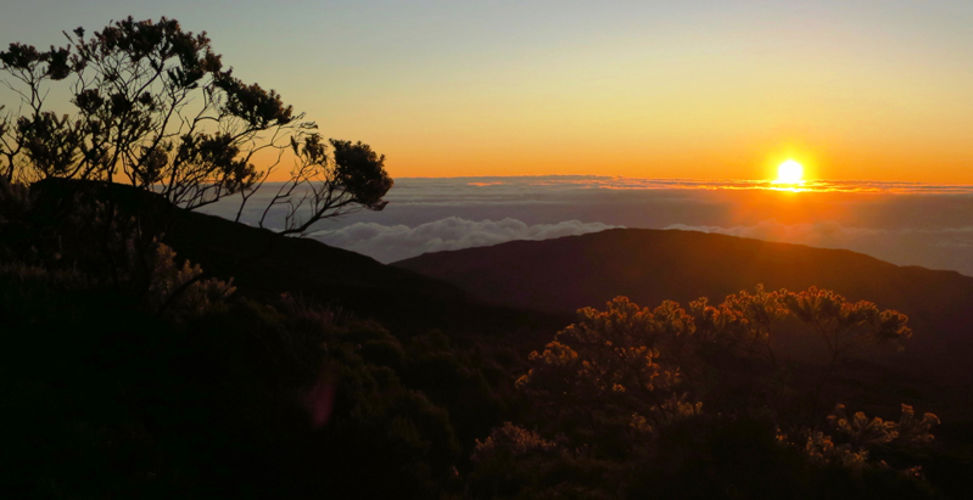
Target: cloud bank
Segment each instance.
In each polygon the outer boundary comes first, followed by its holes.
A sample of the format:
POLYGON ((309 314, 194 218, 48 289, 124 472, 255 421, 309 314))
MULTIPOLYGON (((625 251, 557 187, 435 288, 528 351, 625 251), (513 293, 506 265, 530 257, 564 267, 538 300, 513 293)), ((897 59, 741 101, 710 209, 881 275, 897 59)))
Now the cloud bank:
MULTIPOLYGON (((426 252, 493 244, 516 239, 540 239, 591 232, 612 227, 688 229, 861 252, 900 265, 918 265, 935 269, 952 269, 973 277, 973 186, 945 186, 911 183, 844 181, 840 182, 815 181, 820 190, 797 193, 762 189, 756 180, 714 183, 686 180, 652 180, 589 176, 550 176, 538 177, 399 178, 387 197, 389 205, 379 213, 365 210, 323 221, 314 227, 318 239, 388 262, 426 252)), ((262 202, 272 196, 271 186, 257 194, 243 214, 243 221, 252 224, 260 218, 262 202)), ((205 207, 203 211, 232 218, 236 209, 235 199, 205 207)), ((265 225, 280 228, 283 214, 272 210, 265 225)))
POLYGON ((599 222, 584 222, 577 220, 567 220, 555 223, 528 224, 520 220, 508 217, 501 220, 482 220, 478 221, 452 216, 410 227, 404 224, 387 225, 371 222, 359 222, 337 229, 314 232, 310 236, 324 243, 371 256, 379 261, 387 263, 431 252, 497 244, 514 240, 540 240, 600 231, 617 227, 599 222))

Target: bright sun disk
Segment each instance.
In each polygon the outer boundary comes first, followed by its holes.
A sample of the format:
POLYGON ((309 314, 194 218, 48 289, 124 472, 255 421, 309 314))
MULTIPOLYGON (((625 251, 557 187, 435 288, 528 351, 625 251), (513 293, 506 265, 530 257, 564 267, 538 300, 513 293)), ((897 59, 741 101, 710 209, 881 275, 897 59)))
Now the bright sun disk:
POLYGON ((778 165, 778 176, 775 183, 786 184, 799 184, 803 182, 803 178, 804 170, 802 165, 793 159, 789 159, 778 165))

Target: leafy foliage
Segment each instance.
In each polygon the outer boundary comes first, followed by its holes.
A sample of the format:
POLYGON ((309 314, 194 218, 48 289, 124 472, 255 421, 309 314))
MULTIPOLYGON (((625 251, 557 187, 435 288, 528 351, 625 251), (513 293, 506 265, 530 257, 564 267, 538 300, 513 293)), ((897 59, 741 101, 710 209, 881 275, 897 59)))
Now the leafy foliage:
MULTIPOLYGON (((895 467, 915 479, 918 469, 908 460, 932 440, 931 428, 940 422, 931 412, 918 419, 906 404, 899 422, 846 414, 842 404, 826 419, 835 437, 787 407, 816 407, 823 392, 784 386, 779 381, 793 367, 774 351, 775 337, 794 328, 794 320, 806 326, 797 330, 818 339, 827 355, 817 363, 825 376, 841 368, 841 362, 871 344, 891 343, 898 346, 911 334, 904 315, 866 301, 850 302, 834 292, 813 288, 795 293, 785 289, 769 292, 759 287, 728 296, 723 302, 711 306, 705 298, 691 302, 687 310, 669 300, 654 308, 641 307, 622 296, 609 301, 604 309, 584 308, 578 311, 578 321, 559 331, 543 350, 530 353, 528 370, 516 383, 533 403, 529 422, 542 430, 538 433, 506 422, 476 446, 474 480, 497 495, 513 497, 555 496, 566 493, 602 496, 634 495, 649 486, 639 475, 646 470, 701 467, 696 459, 673 465, 673 455, 719 454, 722 446, 742 446, 737 441, 745 429, 751 443, 761 443, 760 458, 744 453, 707 465, 707 474, 722 475, 725 468, 753 463, 793 482, 803 482, 833 466, 843 467, 849 474, 895 467), (581 461, 590 470, 600 470, 600 480, 557 479, 555 471, 581 461), (733 387, 742 379, 749 388, 745 399, 715 398, 715 405, 703 404, 707 397, 740 392, 733 387), (514 476, 498 464, 513 467, 518 458, 533 469, 514 476), (705 438, 682 434, 692 428, 705 438)), ((674 496, 748 496, 758 494, 762 477, 727 473, 709 484, 751 492, 731 494, 729 490, 684 490, 674 496)), ((820 384, 830 382, 826 376, 816 378, 820 384)))
MULTIPOLYGON (((827 418, 828 425, 833 435, 820 431, 805 430, 806 440, 804 448, 808 455, 814 460, 825 463, 834 463, 846 467, 857 469, 870 465, 889 467, 887 460, 894 460, 929 445, 934 439, 931 429, 941 424, 939 417, 926 411, 921 418, 916 418, 912 405, 901 404, 901 415, 898 422, 875 417, 869 418, 861 410, 849 415, 844 404, 838 404, 827 418)), ((910 475, 919 475, 922 468, 911 464, 903 469, 910 475)))
POLYGON ((217 278, 200 279, 203 274, 202 267, 183 260, 181 267, 177 263, 175 250, 163 243, 157 243, 153 250, 149 270, 149 282, 145 300, 148 307, 154 311, 166 312, 170 317, 178 318, 187 315, 201 315, 216 308, 236 290, 231 281, 225 282, 217 278))
MULTIPOLYGON (((529 357, 533 367, 517 381, 518 386, 528 390, 531 398, 560 414, 564 420, 561 427, 567 429, 582 425, 593 427, 594 412, 617 416, 611 424, 648 431, 672 419, 698 411, 702 404, 687 400, 687 395, 681 389, 682 375, 672 359, 663 355, 678 349, 683 335, 690 335, 691 318, 673 302, 665 302, 654 310, 639 307, 622 296, 608 302, 605 312, 586 307, 579 311, 580 321, 558 332, 542 351, 533 351, 529 357)), ((604 429, 608 422, 599 422, 599 428, 604 429)))
POLYGON ((238 218, 248 200, 281 164, 292 162, 291 174, 267 207, 287 206, 285 233, 303 233, 315 222, 359 206, 379 211, 386 203, 381 199, 392 185, 382 161, 366 144, 330 140, 334 153, 330 157, 315 124, 283 102, 279 93, 239 80, 223 63, 205 33, 185 32, 176 20, 136 21, 130 17, 113 23, 87 37, 82 27, 65 34, 68 45, 42 50, 16 42, 0 53, 0 69, 11 77, 10 90, 21 98, 21 107, 17 115, 0 118, 0 156, 6 160, 0 175, 9 181, 31 182, 51 177, 114 182, 123 180, 140 189, 160 193, 173 203, 192 210, 233 194, 242 196, 238 218), (68 103, 52 103, 50 96, 71 95, 68 103), (68 106, 74 109, 70 115, 54 112, 68 106))
MULTIPOLYGON (((125 203, 105 204, 95 188, 64 196, 58 184, 45 182, 28 189, 0 182, 0 205, 6 207, 0 227, 0 313, 4 318, 4 411, 15 423, 5 437, 4 484, 26 496, 55 496, 65 490, 81 496, 211 495, 392 497, 561 498, 788 496, 796 491, 808 498, 851 495, 929 497, 924 477, 938 419, 930 413, 920 417, 906 405, 898 422, 863 415, 838 406, 831 414, 790 411, 790 407, 816 408, 830 393, 808 389, 833 377, 794 378, 795 363, 775 350, 775 337, 784 334, 804 335, 826 347, 829 339, 855 339, 840 343, 840 361, 872 344, 898 344, 909 335, 904 316, 818 290, 743 291, 715 305, 700 299, 685 308, 670 300, 650 309, 617 297, 603 309, 587 308, 540 349, 521 360, 502 356, 532 338, 526 329, 501 338, 467 337, 448 331, 383 326, 310 296, 269 293, 211 275, 148 235, 154 234, 125 213, 125 203)), ((823 375, 846 368, 824 347, 819 363, 807 369, 823 375)))

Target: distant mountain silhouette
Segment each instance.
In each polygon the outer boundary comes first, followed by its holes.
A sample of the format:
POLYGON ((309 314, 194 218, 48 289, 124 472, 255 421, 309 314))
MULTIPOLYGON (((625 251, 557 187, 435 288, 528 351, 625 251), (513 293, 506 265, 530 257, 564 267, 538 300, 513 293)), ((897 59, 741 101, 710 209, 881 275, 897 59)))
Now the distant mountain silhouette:
MULTIPOLYGON (((113 184, 111 196, 122 212, 140 214, 149 234, 161 233, 163 241, 173 247, 179 257, 200 265, 210 275, 223 279, 233 278, 241 293, 261 299, 285 293, 330 304, 336 308, 402 328, 455 328, 467 331, 507 331, 519 326, 531 329, 536 322, 546 328, 560 323, 564 317, 512 309, 504 306, 486 305, 472 298, 454 285, 407 270, 383 264, 367 256, 326 245, 314 239, 282 236, 271 231, 235 222, 219 217, 177 208, 162 197, 124 185, 113 184)), ((75 193, 87 193, 103 200, 105 184, 61 179, 47 179, 34 186, 39 198, 38 205, 48 207, 47 217, 53 220, 71 210, 75 193)))
POLYGON ((633 229, 618 229, 542 241, 515 241, 492 246, 431 253, 392 264, 452 283, 478 298, 494 304, 562 313, 584 306, 600 307, 613 296, 626 295, 640 304, 652 306, 667 298, 684 303, 704 295, 717 302, 728 294, 763 283, 767 289, 786 288, 799 291, 812 285, 835 290, 850 299, 868 299, 885 308, 894 308, 908 314, 915 333, 907 348, 910 359, 923 359, 923 366, 932 368, 949 377, 973 378, 965 363, 973 351, 973 279, 951 271, 937 271, 916 267, 900 267, 859 253, 689 231, 633 229))
POLYGON ((180 210, 174 225, 167 233, 165 240, 181 254, 218 277, 232 277, 245 293, 288 293, 313 297, 366 317, 372 317, 400 327, 446 327, 464 330, 489 331, 519 327, 532 328, 536 321, 545 326, 561 321, 558 315, 538 314, 501 305, 483 304, 454 285, 404 269, 386 265, 357 253, 329 246, 313 239, 288 237, 214 216, 180 210))

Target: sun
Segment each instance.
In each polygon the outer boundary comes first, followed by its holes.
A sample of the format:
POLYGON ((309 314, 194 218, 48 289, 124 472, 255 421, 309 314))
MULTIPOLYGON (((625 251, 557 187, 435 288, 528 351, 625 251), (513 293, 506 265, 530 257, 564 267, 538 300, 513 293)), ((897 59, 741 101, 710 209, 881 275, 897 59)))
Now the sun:
POLYGON ((800 163, 792 159, 788 159, 780 164, 778 167, 778 175, 774 183, 781 184, 800 184, 803 182, 804 168, 800 163))

